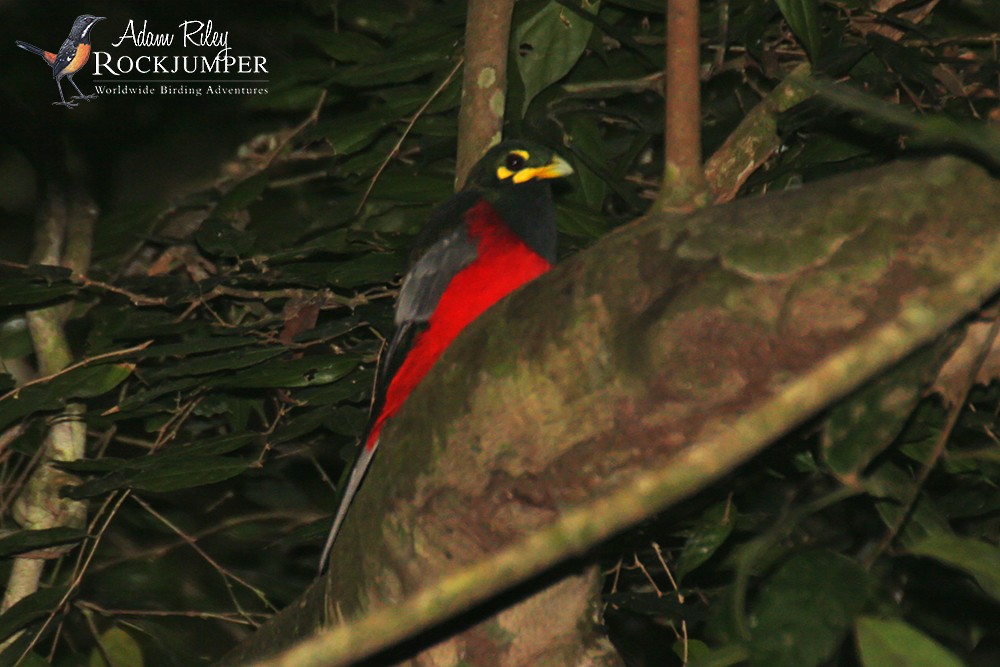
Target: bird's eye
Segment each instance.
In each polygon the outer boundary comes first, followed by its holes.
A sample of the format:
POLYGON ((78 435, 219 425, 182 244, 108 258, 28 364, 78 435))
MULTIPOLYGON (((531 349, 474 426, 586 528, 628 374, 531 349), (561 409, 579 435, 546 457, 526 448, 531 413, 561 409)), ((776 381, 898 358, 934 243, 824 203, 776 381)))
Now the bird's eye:
POLYGON ((526 163, 525 157, 517 153, 509 153, 505 159, 505 165, 507 169, 513 172, 519 171, 525 167, 526 163))

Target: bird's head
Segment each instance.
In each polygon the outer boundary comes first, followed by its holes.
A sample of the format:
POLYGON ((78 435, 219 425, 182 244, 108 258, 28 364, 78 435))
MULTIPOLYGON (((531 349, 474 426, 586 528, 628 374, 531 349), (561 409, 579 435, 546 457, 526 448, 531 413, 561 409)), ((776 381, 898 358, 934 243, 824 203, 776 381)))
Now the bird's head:
POLYGON ((102 17, 91 15, 82 15, 75 18, 73 29, 81 31, 81 37, 87 35, 94 24, 105 19, 107 17, 102 17))
POLYGON ((530 142, 517 140, 504 142, 490 149, 471 170, 465 186, 466 191, 479 192, 511 230, 540 255, 551 263, 555 263, 557 235, 554 206, 548 180, 569 175, 574 171, 565 160, 546 147, 530 142))
POLYGON ((502 142, 490 149, 471 170, 465 187, 485 190, 504 189, 529 183, 567 176, 573 173, 572 167, 562 158, 546 147, 532 142, 514 140, 502 142))

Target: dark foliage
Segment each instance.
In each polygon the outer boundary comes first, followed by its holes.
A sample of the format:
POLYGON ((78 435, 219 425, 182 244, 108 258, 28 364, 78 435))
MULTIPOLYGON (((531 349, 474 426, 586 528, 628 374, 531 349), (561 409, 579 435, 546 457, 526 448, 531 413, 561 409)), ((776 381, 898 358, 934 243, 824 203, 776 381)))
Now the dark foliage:
MULTIPOLYGON (((95 29, 95 50, 131 17, 167 26, 208 13, 244 51, 268 54, 269 94, 246 97, 107 96, 77 109, 43 108, 54 91, 44 67, 33 61, 11 67, 2 84, 5 135, 0 145, 0 356, 9 374, 0 376, 0 522, 0 578, 7 580, 14 554, 64 544, 76 547, 47 568, 40 590, 0 617, 0 640, 26 630, 0 660, 8 665, 32 645, 26 665, 194 665, 216 658, 311 582, 334 498, 333 488, 366 418, 372 376, 410 241, 427 214, 452 189, 465 3, 452 1, 225 3, 93 3, 86 11, 110 17, 95 29), (51 424, 67 401, 84 402, 88 458, 61 467, 78 478, 63 494, 90 502, 87 526, 26 533, 10 516, 51 424), (92 265, 85 276, 28 263, 35 215, 53 187, 82 182, 99 204, 92 265), (53 379, 23 386, 35 361, 24 310, 71 303, 67 330, 78 365, 53 379)), ((606 588, 608 631, 632 664, 761 665, 994 665, 1000 661, 1000 452, 997 383, 975 389, 953 427, 939 397, 921 398, 944 352, 925 355, 839 406, 712 488, 602 550, 611 574, 606 588)), ((997 119, 999 4, 956 0, 941 2, 925 17, 906 13, 928 3, 906 2, 880 15, 865 1, 702 2, 705 150, 711 155, 756 103, 800 62, 914 118, 987 124, 997 119)), ((648 0, 526 0, 517 4, 511 50, 515 71, 507 101, 508 133, 556 146, 577 172, 558 198, 562 253, 572 253, 646 210, 661 177, 663 6, 648 0)), ((755 195, 896 158, 923 137, 915 126, 861 107, 813 100, 782 117, 783 148, 748 180, 741 196, 755 195)), ((54 44, 62 38, 47 7, 7 2, 0 44, 37 34, 54 44)), ((932 131, 917 148, 941 150, 932 131)))

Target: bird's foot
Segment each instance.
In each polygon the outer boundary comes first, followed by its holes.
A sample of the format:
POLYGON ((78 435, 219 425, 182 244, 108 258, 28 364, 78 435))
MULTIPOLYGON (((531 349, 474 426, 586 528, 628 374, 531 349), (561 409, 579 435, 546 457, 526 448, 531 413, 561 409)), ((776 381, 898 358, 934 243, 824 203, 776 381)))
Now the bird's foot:
POLYGON ((89 101, 97 98, 98 96, 96 93, 91 95, 76 95, 71 98, 75 100, 80 99, 89 101))
POLYGON ((69 108, 74 108, 78 106, 78 103, 71 101, 67 101, 63 100, 65 101, 53 102, 52 105, 57 106, 65 106, 69 108))

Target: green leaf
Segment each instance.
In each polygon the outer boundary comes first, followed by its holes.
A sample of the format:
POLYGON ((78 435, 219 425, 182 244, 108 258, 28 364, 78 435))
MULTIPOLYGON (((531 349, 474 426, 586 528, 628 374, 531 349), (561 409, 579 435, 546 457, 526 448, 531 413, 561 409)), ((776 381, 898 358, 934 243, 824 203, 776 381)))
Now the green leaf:
POLYGON ((574 181, 579 184, 574 194, 577 201, 595 211, 601 211, 607 190, 607 184, 603 176, 594 170, 590 165, 606 171, 606 160, 603 154, 604 148, 596 116, 580 114, 575 114, 569 124, 569 135, 572 139, 571 147, 574 153, 587 159, 574 160, 574 181))
POLYGON ((449 59, 439 53, 418 53, 403 57, 395 58, 385 61, 338 68, 332 71, 331 82, 346 86, 362 88, 388 84, 407 83, 430 73, 444 69, 452 65, 449 59))
POLYGON ((85 538, 88 533, 84 530, 62 527, 39 530, 20 530, 0 538, 0 558, 54 546, 76 542, 85 538))
POLYGON ((154 401, 159 397, 176 392, 180 392, 195 387, 202 387, 205 383, 204 378, 194 377, 186 377, 177 380, 159 383, 147 390, 139 391, 125 398, 118 403, 118 415, 123 415, 129 413, 154 401))
POLYGON ((435 204, 448 198, 452 193, 453 182, 451 178, 445 178, 409 173, 385 173, 380 178, 373 189, 373 196, 383 199, 399 201, 410 204, 423 203, 435 204))
POLYGON ((890 445, 903 428, 921 397, 925 384, 932 379, 940 364, 940 346, 933 346, 909 359, 891 372, 879 378, 833 408, 823 427, 822 450, 825 461, 832 471, 843 478, 856 478, 878 454, 890 445))
POLYGON ((750 665, 764 667, 811 667, 822 663, 831 657, 866 602, 868 591, 868 578, 863 568, 851 559, 829 551, 812 550, 796 553, 763 583, 752 617, 752 634, 750 642, 750 665))
POLYGON ((863 480, 866 491, 876 499, 876 509, 886 526, 894 529, 902 520, 903 528, 898 538, 900 544, 907 547, 931 536, 950 534, 952 532, 948 521, 931 497, 922 493, 912 509, 907 505, 917 483, 912 474, 894 464, 886 462, 880 465, 863 480))
POLYGON ((5 279, 0 286, 0 307, 35 304, 59 298, 73 293, 77 290, 76 286, 68 282, 48 283, 29 278, 5 279))
POLYGON ((227 370, 241 369, 256 365, 283 354, 287 351, 285 347, 277 345, 248 350, 227 351, 217 354, 199 356, 167 366, 158 372, 149 374, 150 379, 170 377, 181 377, 191 375, 202 375, 227 370))
POLYGON ((252 203, 257 200, 266 189, 269 183, 269 177, 262 172, 246 179, 239 183, 220 198, 212 213, 213 216, 225 216, 245 209, 252 203))
POLYGON ((703 642, 696 640, 689 640, 687 648, 682 642, 677 642, 674 647, 674 652, 679 658, 683 658, 686 648, 688 656, 687 667, 731 667, 746 662, 748 655, 746 647, 739 644, 733 644, 711 649, 703 642))
POLYGON ((813 62, 818 59, 822 39, 820 17, 820 0, 776 0, 777 5, 792 31, 803 45, 813 62))
POLYGON ((133 476, 129 481, 129 485, 138 489, 154 492, 167 492, 197 487, 215 483, 237 476, 257 464, 255 459, 244 460, 227 457, 209 457, 174 461, 170 464, 155 468, 148 468, 133 476))
POLYGON ((197 487, 222 481, 238 475, 256 464, 256 460, 252 459, 245 460, 229 457, 201 457, 178 458, 156 460, 155 465, 144 464, 132 467, 128 466, 101 478, 63 489, 63 496, 79 500, 101 495, 122 488, 134 488, 155 492, 166 492, 197 487))
POLYGON ((702 515, 692 529, 678 559, 677 566, 677 575, 680 579, 707 561, 725 542, 734 528, 738 514, 736 507, 731 502, 720 502, 708 508, 702 515))
POLYGON ((661 596, 653 595, 643 592, 618 591, 607 595, 606 599, 609 605, 617 609, 621 608, 626 609, 634 613, 646 616, 660 616, 671 617, 681 615, 685 610, 676 595, 668 593, 661 596))
POLYGON ((608 217, 602 213, 586 207, 570 203, 560 202, 556 207, 557 224, 560 232, 591 242, 606 234, 611 228, 608 217))
POLYGON ((388 282, 404 271, 406 262, 402 255, 394 253, 371 253, 333 264, 326 262, 303 262, 286 266, 280 269, 282 277, 291 281, 302 281, 312 284, 332 286, 349 289, 364 285, 388 282))
POLYGON ((32 622, 48 615, 58 604, 69 589, 65 586, 49 588, 43 588, 20 600, 0 616, 0 643, 32 622))
POLYGON ((102 473, 121 470, 128 467, 129 460, 116 457, 106 456, 94 459, 79 459, 71 461, 65 461, 55 462, 52 464, 63 470, 70 472, 88 474, 102 473))
POLYGON ((233 374, 216 386, 239 388, 262 388, 303 387, 331 383, 345 376, 357 366, 359 360, 355 357, 339 356, 323 356, 280 361, 266 364, 233 374))
MULTIPOLYGON (((256 95, 246 101, 247 108, 283 111, 307 111, 315 107, 318 99, 326 87, 318 84, 304 72, 302 76, 270 86, 268 95, 256 95)), ((317 68, 320 73, 315 78, 325 77, 328 72, 329 63, 325 61, 317 68)), ((326 104, 331 104, 338 96, 329 95, 326 104)))
POLYGON ((861 617, 856 624, 856 634, 863 667, 963 667, 963 663, 956 656, 933 640, 901 620, 870 617, 861 617))
POLYGON ((294 338, 294 342, 323 341, 329 341, 354 331, 361 327, 362 319, 356 314, 341 317, 334 321, 317 326, 312 329, 299 332, 294 338))
POLYGON ((930 89, 937 85, 932 72, 932 63, 927 59, 924 51, 918 48, 906 46, 897 41, 881 35, 876 32, 869 32, 866 36, 866 42, 874 54, 886 63, 897 76, 911 82, 916 82, 925 88, 930 89))
POLYGON ((985 592, 995 600, 1000 601, 1000 549, 996 546, 974 538, 942 534, 935 534, 915 543, 909 548, 909 552, 915 555, 930 557, 950 566, 961 570, 972 576, 985 592))
POLYGON ((129 355, 128 359, 142 359, 156 357, 186 356, 191 354, 243 347, 260 344, 260 340, 255 338, 242 336, 209 336, 205 337, 195 338, 183 342, 154 345, 129 355))
POLYGON ((995 165, 1000 163, 1000 135, 995 128, 983 123, 966 121, 960 118, 943 114, 916 115, 899 105, 886 102, 876 96, 845 86, 810 79, 806 84, 828 101, 838 107, 860 114, 866 118, 907 130, 913 135, 911 140, 914 146, 939 148, 948 147, 953 151, 957 146, 967 149, 973 154, 985 157, 995 165))
MULTIPOLYGON (((515 62, 524 86, 524 101, 521 114, 525 113, 530 103, 540 92, 566 75, 582 55, 593 30, 593 24, 557 2, 552 0, 515 29, 513 45, 517 55, 515 62)), ((574 0, 574 4, 589 14, 596 15, 600 5, 600 0, 574 0)))
POLYGON ((130 460, 129 464, 136 467, 151 467, 158 465, 158 461, 170 459, 185 459, 195 457, 208 457, 231 453, 249 445, 261 442, 261 435, 251 432, 244 432, 234 434, 202 439, 193 443, 167 449, 151 455, 130 460))
POLYGON ((112 390, 133 373, 135 364, 121 363, 93 366, 80 368, 78 372, 70 373, 56 378, 48 384, 49 391, 76 398, 89 398, 102 395, 112 390))
POLYGON ((939 501, 941 509, 949 520, 977 518, 1000 513, 1000 494, 996 494, 996 487, 982 483, 957 488, 945 494, 939 501))
POLYGON ((345 3, 337 6, 338 10, 339 22, 348 25, 360 26, 363 32, 382 38, 386 38, 391 34, 403 23, 408 12, 405 5, 382 5, 366 2, 360 3, 345 3))
POLYGON ((16 420, 35 411, 59 409, 72 399, 95 397, 111 391, 133 372, 134 364, 105 364, 77 368, 55 377, 49 381, 24 387, 0 399, 0 429, 16 420))
POLYGON ((463 3, 441 3, 434 6, 434 20, 416 22, 409 25, 406 30, 400 31, 391 51, 387 55, 387 59, 397 58, 423 54, 436 54, 441 57, 451 55, 454 51, 454 45, 464 33, 466 10, 463 3))
POLYGON ((318 46, 326 53, 337 61, 353 63, 370 61, 381 57, 384 52, 384 47, 374 40, 360 33, 343 31, 334 31, 327 29, 318 29, 305 32, 304 36, 318 46))
MULTIPOLYGON (((51 663, 46 660, 33 651, 26 655, 11 667, 51 667, 51 663)), ((19 641, 11 645, 10 649, 19 658, 24 648, 19 641)), ((6 650, 0 657, 0 667, 7 667, 12 664, 4 661, 8 658, 6 650)))
POLYGON ((0 359, 12 359, 26 356, 34 352, 25 317, 21 314, 10 318, 0 324, 0 359))
POLYGON ((114 626, 102 634, 98 639, 99 646, 92 649, 89 656, 88 667, 143 667, 144 663, 141 647, 135 639, 120 627, 114 626))
POLYGON ((361 400, 371 390, 374 380, 374 369, 368 368, 353 372, 341 379, 333 383, 305 388, 295 392, 294 399, 304 405, 313 406, 336 404, 348 399, 355 401, 361 400))
POLYGON ((328 406, 323 406, 318 408, 299 412, 298 416, 283 421, 270 437, 270 441, 276 444, 291 441, 317 429, 328 419, 330 410, 328 406))
POLYGON ((98 461, 67 462, 59 466, 64 469, 77 472, 112 471, 106 476, 63 489, 64 496, 76 499, 82 499, 99 495, 121 488, 133 487, 151 491, 164 491, 195 487, 224 480, 236 475, 253 465, 255 460, 246 461, 237 458, 221 456, 258 441, 259 436, 254 433, 240 433, 205 440, 197 443, 169 449, 152 455, 128 460, 104 458, 98 461))
POLYGON ((347 116, 334 121, 326 122, 317 126, 314 131, 315 135, 324 137, 336 155, 347 155, 355 153, 367 147, 393 123, 398 118, 391 118, 380 112, 370 112, 353 116, 347 116))
POLYGON ((663 14, 665 10, 665 6, 663 2, 655 0, 610 0, 610 4, 618 5, 624 7, 637 10, 646 13, 659 14, 663 14))
POLYGON ((224 257, 238 257, 248 255, 253 248, 256 238, 254 234, 245 230, 238 229, 224 219, 215 217, 211 217, 202 223, 195 235, 196 242, 205 252, 224 257))

